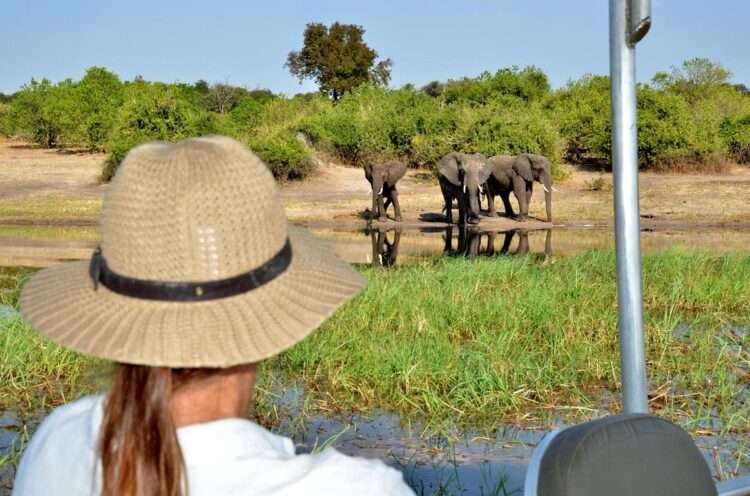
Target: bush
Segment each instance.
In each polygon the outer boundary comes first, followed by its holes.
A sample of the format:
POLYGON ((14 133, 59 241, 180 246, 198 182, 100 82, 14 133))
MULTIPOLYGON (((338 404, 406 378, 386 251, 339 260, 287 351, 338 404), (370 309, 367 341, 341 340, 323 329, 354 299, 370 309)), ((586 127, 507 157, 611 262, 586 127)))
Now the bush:
POLYGON ((47 78, 39 82, 33 79, 30 83, 24 86, 12 101, 6 117, 7 129, 11 134, 49 148, 57 145, 62 131, 60 124, 53 119, 53 108, 59 105, 52 104, 54 95, 60 97, 65 90, 55 87, 47 78))
POLYGON ((154 140, 171 141, 215 133, 217 129, 216 119, 205 111, 190 105, 178 97, 174 88, 167 85, 136 82, 126 86, 124 103, 116 118, 114 129, 107 146, 109 152, 103 172, 103 178, 106 182, 113 177, 117 168, 132 147, 141 143, 154 140))
POLYGON ((0 103, 0 135, 9 136, 10 134, 8 127, 8 117, 9 105, 4 103, 0 103))
POLYGON ((701 159, 712 151, 711 146, 704 142, 700 142, 694 120, 687 103, 683 98, 675 94, 658 91, 648 86, 641 86, 638 92, 638 145, 639 165, 643 168, 653 167, 661 162, 666 162, 678 160, 701 159))
POLYGON ((494 74, 484 72, 476 78, 465 78, 461 80, 448 82, 442 91, 442 96, 447 103, 466 102, 481 106, 499 100, 517 99, 526 102, 538 101, 549 94, 550 88, 546 74, 535 66, 528 66, 521 70, 517 66, 500 69, 494 74))
POLYGON ((727 118, 721 123, 720 132, 722 138, 732 158, 739 163, 750 164, 750 114, 741 117, 735 117, 727 118))
POLYGON ((82 115, 79 124, 78 135, 81 139, 82 144, 93 150, 102 150, 113 129, 118 108, 123 104, 123 86, 118 77, 114 74, 101 67, 91 67, 75 88, 76 103, 82 115))
POLYGON ((608 160, 611 152, 611 109, 609 84, 609 78, 605 76, 594 76, 588 75, 578 80, 569 82, 566 88, 557 92, 548 107, 552 119, 557 123, 560 134, 565 142, 563 147, 565 159, 573 163, 581 163, 589 159, 598 160, 608 160))
POLYGON ((465 138, 462 149, 468 152, 479 152, 489 156, 499 154, 518 155, 524 153, 537 153, 548 157, 555 162, 559 157, 559 135, 555 125, 551 122, 540 108, 535 106, 525 106, 492 105, 476 111, 476 117, 465 138))
POLYGON ((279 133, 274 135, 259 137, 252 139, 249 144, 250 148, 266 163, 275 177, 280 180, 301 179, 308 175, 315 167, 310 152, 305 144, 295 136, 288 133, 279 133))

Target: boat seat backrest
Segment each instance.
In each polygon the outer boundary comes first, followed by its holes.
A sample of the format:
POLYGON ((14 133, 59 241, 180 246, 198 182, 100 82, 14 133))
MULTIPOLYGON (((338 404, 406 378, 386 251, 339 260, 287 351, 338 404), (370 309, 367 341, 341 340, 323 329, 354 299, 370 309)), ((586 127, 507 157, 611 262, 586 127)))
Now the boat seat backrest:
POLYGON ((610 416, 550 433, 535 450, 527 473, 524 496, 716 496, 717 492, 708 465, 689 435, 679 427, 661 418, 640 414, 610 416))

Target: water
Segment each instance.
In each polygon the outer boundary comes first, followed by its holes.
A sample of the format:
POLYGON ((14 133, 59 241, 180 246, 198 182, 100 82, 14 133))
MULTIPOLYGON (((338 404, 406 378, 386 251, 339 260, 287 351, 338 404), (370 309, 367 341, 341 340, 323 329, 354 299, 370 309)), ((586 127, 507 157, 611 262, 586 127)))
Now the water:
MULTIPOLYGON (((444 255, 492 256, 530 254, 543 258, 551 256, 569 256, 587 250, 614 250, 614 235, 611 228, 589 227, 558 227, 547 230, 530 230, 494 231, 475 229, 461 230, 456 227, 438 227, 402 228, 394 224, 369 229, 315 228, 310 229, 328 242, 340 257, 350 262, 391 266, 409 263, 422 258, 444 255)), ((26 226, 22 229, 11 226, 0 226, 0 266, 19 266, 42 267, 64 260, 87 259, 97 243, 97 235, 93 227, 26 226)), ((645 230, 641 232, 643 252, 649 253, 673 247, 717 253, 747 251, 750 241, 750 229, 707 229, 671 228, 666 230, 645 230)))

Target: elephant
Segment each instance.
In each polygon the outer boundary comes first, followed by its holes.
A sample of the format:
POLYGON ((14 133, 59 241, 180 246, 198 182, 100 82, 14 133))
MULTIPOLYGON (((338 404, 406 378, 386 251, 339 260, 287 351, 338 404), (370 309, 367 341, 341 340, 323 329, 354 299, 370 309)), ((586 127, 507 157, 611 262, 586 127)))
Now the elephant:
POLYGON ((545 192, 545 201, 547 222, 552 222, 552 194, 551 165, 547 158, 534 154, 523 154, 516 157, 501 155, 494 156, 489 159, 491 174, 486 184, 488 203, 488 210, 490 215, 496 215, 494 197, 499 195, 503 202, 507 216, 516 217, 509 199, 510 192, 513 191, 519 203, 519 213, 516 219, 523 221, 528 219, 528 212, 533 190, 533 182, 536 181, 540 183, 545 192))
POLYGON ((389 267, 395 265, 398 254, 398 249, 402 232, 401 228, 391 229, 378 228, 370 230, 372 246, 372 266, 378 266, 389 267), (394 234, 393 241, 389 240, 388 235, 392 230, 394 234))
POLYGON ((448 223, 453 224, 452 207, 454 198, 458 201, 459 215, 459 225, 479 223, 479 196, 481 185, 486 182, 491 172, 487 159, 479 153, 471 154, 452 152, 443 157, 438 163, 438 178, 444 200, 445 209, 448 223))
POLYGON ((372 187, 372 203, 371 220, 377 218, 381 220, 386 220, 388 206, 392 203, 394 207, 396 221, 402 221, 402 216, 396 186, 397 182, 404 176, 407 168, 406 164, 398 161, 390 161, 386 162, 378 163, 369 162, 365 164, 364 169, 366 178, 372 187))

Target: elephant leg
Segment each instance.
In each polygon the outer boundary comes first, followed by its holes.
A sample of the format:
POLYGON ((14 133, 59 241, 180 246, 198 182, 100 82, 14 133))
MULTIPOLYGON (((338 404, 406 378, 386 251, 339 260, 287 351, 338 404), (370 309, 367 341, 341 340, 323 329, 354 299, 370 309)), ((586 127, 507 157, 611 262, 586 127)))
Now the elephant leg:
POLYGON ((447 226, 444 236, 444 254, 450 255, 453 251, 452 248, 453 230, 452 226, 447 226))
POLYGON ((446 218, 448 224, 453 224, 452 215, 452 206, 453 198, 447 186, 443 182, 444 180, 441 176, 440 181, 441 190, 443 197, 445 206, 446 218))
POLYGON ((465 226, 466 224, 467 216, 466 199, 464 194, 458 197, 459 220, 458 221, 459 226, 465 226))
POLYGON ((398 192, 395 186, 391 190, 390 198, 394 206, 395 214, 395 220, 401 222, 402 218, 399 200, 398 197, 398 192))
POLYGON ((527 212, 528 214, 528 209, 530 209, 532 195, 533 193, 533 182, 529 182, 528 184, 527 182, 526 195, 527 200, 526 202, 527 208, 527 212))
POLYGON ((375 266, 379 265, 379 257, 378 240, 378 236, 376 230, 371 230, 370 234, 371 238, 372 250, 372 265, 375 266))
POLYGON ((485 187, 487 199, 488 207, 488 216, 492 217, 496 216, 496 211, 494 199, 495 193, 494 189, 488 184, 485 187))
POLYGON ((519 243, 516 252, 517 255, 524 255, 528 254, 529 250, 529 246, 528 231, 519 231, 519 243))
POLYGON ((506 231, 504 237, 503 244, 499 252, 499 254, 503 255, 507 254, 510 248, 512 241, 513 238, 515 234, 515 231, 506 231))
POLYGON ((387 220, 386 209, 384 202, 384 197, 387 191, 384 185, 382 192, 378 197, 378 218, 382 221, 387 220))
POLYGON ((503 202, 505 210, 506 216, 507 217, 511 218, 515 216, 515 213, 513 209, 512 205, 510 201, 510 191, 506 191, 499 194, 503 202))
POLYGON ((513 180, 513 190, 519 204, 519 214, 517 218, 520 221, 525 221, 528 217, 528 207, 526 189, 527 189, 526 182, 520 175, 514 175, 513 180))
POLYGON ((491 232, 487 234, 487 244, 486 253, 489 257, 490 256, 494 255, 495 251, 495 241, 497 233, 493 232, 491 232))

